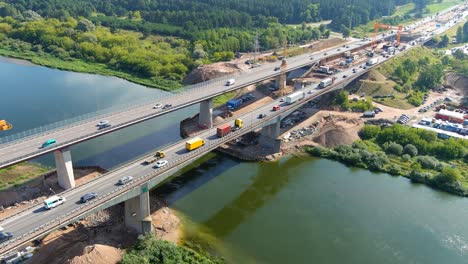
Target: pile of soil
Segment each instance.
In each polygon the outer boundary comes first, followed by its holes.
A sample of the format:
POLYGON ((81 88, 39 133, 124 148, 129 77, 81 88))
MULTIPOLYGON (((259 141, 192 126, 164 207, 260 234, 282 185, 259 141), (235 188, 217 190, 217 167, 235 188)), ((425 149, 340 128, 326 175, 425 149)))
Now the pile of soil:
POLYGON ((361 128, 363 124, 362 120, 355 118, 349 118, 342 116, 331 115, 323 118, 322 125, 320 129, 320 133, 313 139, 313 141, 325 147, 331 148, 340 145, 346 145, 351 144, 355 141, 359 139, 358 132, 361 128))
POLYGON ((75 257, 68 262, 71 264, 100 264, 119 263, 122 257, 122 251, 116 248, 104 245, 98 245, 89 246, 85 247, 82 255, 75 257))
POLYGON ((197 83, 213 79, 227 75, 242 71, 243 70, 239 65, 235 63, 219 62, 220 63, 215 63, 207 65, 202 65, 195 69, 190 73, 183 78, 183 84, 188 85, 197 83))

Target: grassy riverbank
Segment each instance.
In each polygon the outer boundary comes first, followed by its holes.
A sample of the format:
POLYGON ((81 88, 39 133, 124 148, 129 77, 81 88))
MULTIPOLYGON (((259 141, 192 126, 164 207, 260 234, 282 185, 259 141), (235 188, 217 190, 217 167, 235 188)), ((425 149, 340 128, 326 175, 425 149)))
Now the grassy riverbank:
POLYGON ((310 147, 306 149, 310 155, 337 160, 348 165, 368 169, 372 171, 384 172, 396 176, 404 176, 416 182, 423 183, 438 189, 462 196, 468 196, 468 141, 452 138, 448 140, 438 139, 435 133, 424 130, 413 129, 405 126, 396 125, 382 129, 378 126, 366 125, 360 132, 361 140, 355 142, 351 145, 342 145, 330 149, 318 147, 310 147))
POLYGON ((0 41, 0 56, 26 60, 31 62, 34 64, 56 69, 76 72, 118 77, 129 81, 143 85, 168 91, 174 90, 179 88, 182 86, 179 82, 167 80, 159 78, 143 78, 124 72, 111 69, 108 65, 101 63, 90 63, 80 59, 75 59, 71 58, 67 60, 60 59, 48 53, 40 52, 17 50, 11 49, 11 46, 7 45, 3 45, 0 41))
POLYGON ((7 188, 19 186, 27 181, 39 176, 40 175, 46 173, 50 169, 41 165, 33 163, 24 162, 24 163, 17 164, 0 170, 0 191, 7 189, 7 188))

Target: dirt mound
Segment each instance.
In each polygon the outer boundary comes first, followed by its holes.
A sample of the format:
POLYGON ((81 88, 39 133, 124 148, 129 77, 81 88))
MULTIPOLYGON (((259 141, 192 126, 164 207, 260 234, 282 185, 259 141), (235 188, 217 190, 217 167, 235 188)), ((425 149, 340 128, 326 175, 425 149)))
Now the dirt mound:
POLYGON ((97 244, 97 245, 88 246, 84 248, 82 255, 74 257, 69 263, 72 264, 114 264, 119 263, 122 257, 122 251, 119 249, 110 246, 102 245, 97 244))
POLYGON ((461 89, 464 91, 465 95, 466 96, 468 92, 468 77, 466 77, 462 75, 454 73, 450 73, 452 74, 447 74, 445 77, 444 84, 448 87, 457 89, 461 89))
POLYGON ((220 63, 215 63, 207 65, 202 65, 195 69, 184 78, 183 83, 186 85, 194 84, 197 83, 220 77, 242 71, 243 69, 237 64, 233 63, 219 62, 220 63))
POLYGON ((353 118, 349 118, 342 116, 336 116, 332 115, 334 116, 325 117, 322 123, 321 121, 322 127, 320 128, 320 132, 313 140, 313 141, 323 146, 328 147, 334 147, 340 145, 345 145, 352 144, 354 141, 359 139, 358 132, 361 128, 363 124, 362 120, 353 118))
POLYGON ((367 75, 367 79, 373 81, 382 82, 386 81, 386 77, 378 71, 376 70, 371 70, 367 75))

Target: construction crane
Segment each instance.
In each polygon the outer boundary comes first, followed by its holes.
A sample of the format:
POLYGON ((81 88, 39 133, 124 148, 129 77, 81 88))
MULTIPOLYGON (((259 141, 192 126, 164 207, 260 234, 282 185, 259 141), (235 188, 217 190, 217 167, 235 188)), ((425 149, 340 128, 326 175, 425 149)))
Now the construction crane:
POLYGON ((283 50, 283 57, 280 68, 281 72, 279 78, 279 83, 280 81, 279 88, 279 92, 280 96, 284 96, 286 93, 285 89, 286 83, 286 78, 287 62, 287 58, 286 60, 287 54, 287 40, 285 40, 283 50))
POLYGON ((403 28, 403 26, 402 25, 394 26, 390 25, 382 24, 377 21, 374 24, 374 33, 372 42, 371 46, 374 46, 376 43, 377 36, 379 28, 380 29, 397 29, 397 44, 400 44, 400 35, 403 28))

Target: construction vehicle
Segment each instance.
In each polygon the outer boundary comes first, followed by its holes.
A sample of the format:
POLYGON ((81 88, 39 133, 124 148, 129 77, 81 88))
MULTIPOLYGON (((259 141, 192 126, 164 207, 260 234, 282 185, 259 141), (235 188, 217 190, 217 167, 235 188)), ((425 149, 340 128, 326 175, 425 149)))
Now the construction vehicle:
POLYGON ((146 159, 143 163, 143 165, 147 165, 151 164, 160 159, 165 157, 165 156, 164 152, 160 151, 157 151, 153 157, 146 159))
POLYGON ((337 77, 332 77, 334 78, 328 78, 324 79, 320 82, 319 87, 324 88, 334 83, 334 82, 336 78, 337 77))
POLYGON ((13 126, 10 124, 5 120, 0 120, 0 131, 4 131, 12 129, 13 126))
POLYGON ((243 121, 240 119, 235 119, 235 123, 234 121, 235 127, 237 129, 239 129, 243 127, 243 121))
POLYGON ((383 24, 382 24, 377 21, 374 24, 374 34, 371 46, 374 46, 376 43, 378 31, 380 29, 397 29, 397 43, 399 46, 400 42, 400 36, 403 29, 403 27, 402 25, 394 26, 383 24))
POLYGON ((206 142, 202 139, 198 137, 191 139, 187 141, 186 142, 185 146, 187 150, 191 151, 196 149, 204 145, 205 143, 206 142))
POLYGON ((222 125, 218 127, 217 128, 217 136, 220 138, 225 136, 231 132, 232 130, 232 128, 230 124, 225 124, 223 125, 222 125))
POLYGON ((291 104, 300 100, 304 98, 305 97, 305 93, 300 91, 291 94, 287 96, 286 97, 286 102, 287 104, 291 104))

